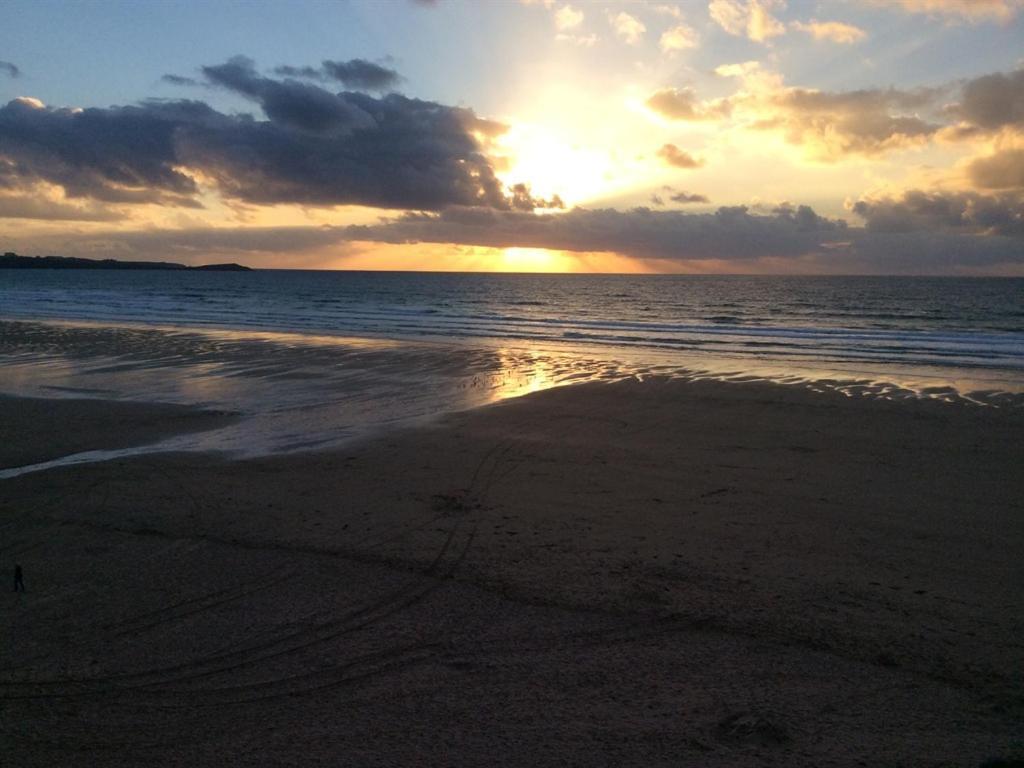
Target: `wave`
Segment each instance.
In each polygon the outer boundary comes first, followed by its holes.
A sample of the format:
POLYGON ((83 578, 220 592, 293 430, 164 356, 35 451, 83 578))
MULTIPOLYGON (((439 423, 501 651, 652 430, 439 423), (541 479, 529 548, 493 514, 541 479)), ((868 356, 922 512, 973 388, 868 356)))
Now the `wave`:
POLYGON ((852 279, 689 280, 594 277, 587 278, 455 275, 445 276, 272 272, 240 276, 176 276, 150 272, 100 278, 62 274, 18 276, 0 275, 0 317, 184 326, 312 334, 429 339, 480 339, 595 344, 626 349, 683 350, 764 358, 819 357, 823 359, 892 361, 963 367, 986 366, 1018 371, 1024 368, 1024 284, 1020 281, 860 281, 852 279))

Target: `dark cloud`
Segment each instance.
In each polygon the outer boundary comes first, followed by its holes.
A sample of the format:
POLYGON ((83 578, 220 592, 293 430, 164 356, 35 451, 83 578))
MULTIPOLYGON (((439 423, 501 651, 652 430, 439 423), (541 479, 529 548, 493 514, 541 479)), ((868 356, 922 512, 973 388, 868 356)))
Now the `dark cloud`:
POLYGON ((524 183, 517 183, 510 188, 510 205, 513 210, 522 211, 532 211, 538 208, 547 209, 564 209, 564 203, 557 194, 548 199, 539 198, 533 195, 529 186, 524 183))
POLYGON ((563 214, 545 215, 478 208, 453 208, 438 214, 409 214, 378 226, 349 228, 349 238, 404 243, 426 242, 453 243, 501 247, 533 247, 579 251, 612 251, 641 258, 672 259, 711 259, 750 260, 768 256, 797 256, 817 249, 821 241, 844 235, 846 228, 842 221, 825 219, 813 213, 763 216, 751 215, 745 206, 719 208, 715 213, 695 214, 639 208, 626 211, 576 208, 563 214))
MULTIPOLYGON (((736 269, 795 269, 814 272, 892 274, 952 274, 976 270, 1019 271, 1024 267, 1024 253, 1019 238, 1006 236, 1010 228, 990 229, 990 237, 979 237, 977 228, 937 230, 928 228, 895 230, 851 228, 842 221, 820 216, 809 207, 784 204, 768 215, 753 215, 746 206, 722 207, 712 213, 690 213, 639 208, 627 211, 574 209, 563 214, 545 215, 482 209, 453 208, 439 214, 409 214, 373 227, 346 227, 343 239, 408 243, 429 242, 502 247, 531 247, 578 251, 610 251, 641 259, 683 262, 704 261, 733 264, 736 269)), ((999 217, 994 209, 977 215, 990 225, 999 217)))
POLYGON ((360 59, 354 59, 346 62, 336 61, 324 61, 322 65, 325 72, 334 79, 342 83, 345 87, 356 90, 363 90, 382 91, 395 86, 400 80, 398 73, 391 69, 360 59))
POLYGON ((249 59, 235 58, 222 65, 202 68, 208 81, 256 101, 268 119, 222 114, 201 101, 149 101, 133 106, 78 110, 45 107, 32 99, 18 99, 0 108, 0 159, 5 165, 4 177, 24 185, 44 181, 61 186, 69 197, 87 197, 110 202, 197 206, 200 189, 191 171, 214 184, 223 197, 253 203, 294 203, 325 206, 351 204, 400 209, 438 210, 451 205, 488 206, 507 209, 527 206, 532 197, 505 191, 480 143, 505 131, 503 125, 477 117, 472 111, 392 94, 378 98, 355 92, 332 93, 314 85, 293 80, 279 81, 258 75, 249 59))
MULTIPOLYGON (((928 192, 911 189, 898 198, 861 199, 852 206, 852 211, 864 219, 867 230, 871 232, 903 233, 921 231, 933 233, 942 232, 962 232, 974 235, 984 234, 1018 238, 1024 235, 1024 202, 1014 196, 991 196, 968 192, 928 192)), ((1017 245, 1024 259, 1024 249, 1017 245)))
POLYGON ((15 64, 5 61, 0 61, 0 72, 6 73, 9 77, 14 78, 20 77, 21 71, 15 64))
POLYGON ((1000 73, 989 74, 969 81, 963 86, 961 102, 950 110, 956 115, 976 127, 986 131, 993 131, 1008 126, 1024 127, 1024 68, 1008 74, 1000 73))
POLYGON ((8 183, 32 184, 43 181, 59 185, 70 198, 86 197, 113 203, 160 203, 194 206, 198 187, 192 178, 177 169, 179 159, 175 151, 175 134, 180 122, 167 117, 165 107, 158 105, 79 110, 46 108, 34 100, 19 97, 0 109, 0 154, 8 183))
POLYGON ((278 75, 283 77, 307 79, 321 81, 326 77, 322 69, 310 66, 303 66, 299 67, 288 65, 282 65, 275 68, 273 72, 278 75))
POLYGON ((373 117, 344 94, 335 94, 314 85, 292 81, 279 81, 257 75, 253 60, 238 56, 221 65, 203 67, 202 72, 210 82, 236 92, 259 103, 265 114, 275 123, 289 128, 318 133, 350 133, 357 128, 370 128, 374 123, 373 117))
POLYGON ((695 193, 693 194, 681 191, 670 196, 670 199, 675 202, 684 204, 699 203, 707 203, 711 201, 704 195, 695 193))
POLYGON ((665 163, 674 167, 686 169, 692 169, 702 166, 703 162, 684 151, 679 149, 675 144, 667 143, 662 146, 656 153, 665 163))
POLYGON ((660 193, 653 193, 650 200, 653 205, 660 206, 665 206, 665 196, 667 196, 669 201, 682 204, 701 203, 706 203, 710 202, 708 198, 701 194, 689 193, 685 191, 679 190, 669 185, 665 185, 661 188, 660 193))
POLYGON ((353 59, 349 61, 340 61, 324 60, 319 68, 308 66, 299 67, 284 65, 275 68, 274 73, 284 77, 321 81, 334 80, 353 90, 382 91, 394 88, 402 79, 395 70, 361 59, 353 59))
POLYGON ((579 251, 610 251, 641 259, 658 260, 660 269, 668 262, 712 261, 718 269, 741 271, 799 270, 803 272, 893 274, 1023 273, 1024 255, 1020 238, 997 235, 979 237, 975 228, 930 229, 927 221, 918 221, 919 229, 848 228, 843 222, 822 217, 807 207, 784 204, 768 215, 756 215, 741 206, 700 214, 639 208, 628 211, 574 209, 565 213, 548 215, 477 208, 452 208, 440 214, 409 214, 372 226, 202 228, 170 230, 116 231, 88 235, 56 236, 34 243, 34 248, 70 255, 112 256, 198 262, 216 257, 221 260, 314 266, 340 257, 368 241, 408 244, 424 242, 499 247, 532 247, 579 251))
POLYGON ((166 74, 161 77, 161 81, 176 86, 186 86, 191 87, 199 85, 199 82, 193 78, 171 74, 166 74))

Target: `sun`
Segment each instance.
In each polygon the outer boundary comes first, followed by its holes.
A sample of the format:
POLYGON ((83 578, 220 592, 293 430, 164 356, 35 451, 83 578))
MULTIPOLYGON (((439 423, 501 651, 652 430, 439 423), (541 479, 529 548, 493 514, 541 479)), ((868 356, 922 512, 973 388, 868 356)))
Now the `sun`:
POLYGON ((535 272, 540 273, 573 271, 569 260, 563 252, 540 248, 513 247, 502 249, 501 260, 497 271, 510 272, 535 272))
POLYGON ((513 126, 498 142, 502 152, 511 159, 509 168, 501 174, 503 181, 509 185, 522 182, 528 183, 535 195, 546 198, 557 195, 570 207, 600 196, 608 191, 613 176, 611 158, 605 153, 588 148, 564 139, 543 126, 523 123, 513 126))

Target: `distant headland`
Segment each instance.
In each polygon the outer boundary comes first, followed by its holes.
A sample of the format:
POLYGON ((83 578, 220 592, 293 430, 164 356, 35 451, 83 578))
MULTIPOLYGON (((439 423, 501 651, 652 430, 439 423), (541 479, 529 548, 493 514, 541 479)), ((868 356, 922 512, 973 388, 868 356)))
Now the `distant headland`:
POLYGON ((251 268, 234 263, 228 263, 193 266, 170 262, 120 261, 112 259, 99 260, 75 257, 45 256, 21 256, 12 252, 5 252, 0 258, 0 269, 63 269, 138 270, 178 270, 201 271, 251 271, 251 268))

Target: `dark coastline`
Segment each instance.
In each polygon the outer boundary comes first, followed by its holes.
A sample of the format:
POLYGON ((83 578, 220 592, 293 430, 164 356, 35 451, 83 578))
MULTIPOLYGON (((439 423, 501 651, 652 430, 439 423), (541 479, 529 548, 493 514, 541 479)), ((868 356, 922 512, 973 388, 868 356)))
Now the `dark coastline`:
POLYGON ((21 256, 12 252, 6 252, 0 258, 0 269, 43 269, 106 270, 160 270, 191 271, 251 271, 251 268, 234 263, 228 263, 193 266, 170 262, 122 261, 111 259, 98 260, 75 257, 47 256, 21 256))

